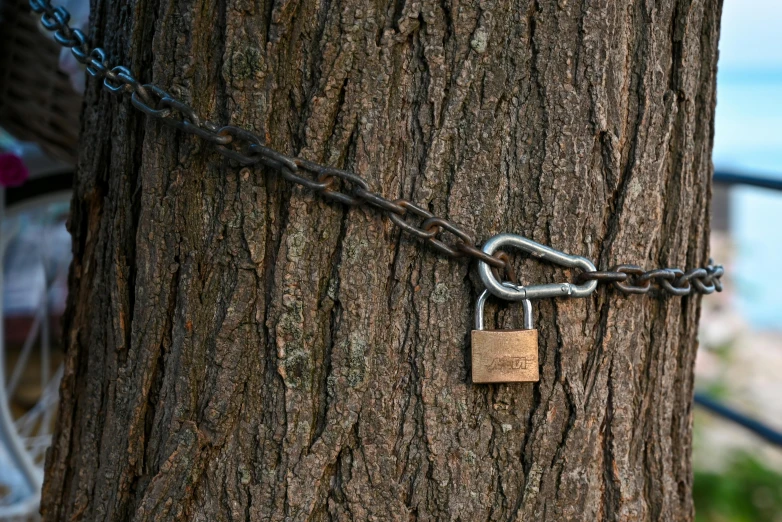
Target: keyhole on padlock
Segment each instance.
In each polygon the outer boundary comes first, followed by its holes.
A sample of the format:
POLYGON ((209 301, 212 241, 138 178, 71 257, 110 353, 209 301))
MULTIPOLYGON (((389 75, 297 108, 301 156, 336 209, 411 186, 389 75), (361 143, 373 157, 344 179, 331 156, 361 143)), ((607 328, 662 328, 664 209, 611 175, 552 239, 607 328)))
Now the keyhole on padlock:
POLYGON ((507 330, 486 330, 484 323, 484 309, 485 303, 490 294, 488 290, 484 290, 476 302, 475 319, 475 327, 471 335, 472 382, 480 383, 535 382, 539 380, 538 354, 538 332, 533 327, 532 307, 530 300, 522 300, 523 314, 523 329, 507 330))

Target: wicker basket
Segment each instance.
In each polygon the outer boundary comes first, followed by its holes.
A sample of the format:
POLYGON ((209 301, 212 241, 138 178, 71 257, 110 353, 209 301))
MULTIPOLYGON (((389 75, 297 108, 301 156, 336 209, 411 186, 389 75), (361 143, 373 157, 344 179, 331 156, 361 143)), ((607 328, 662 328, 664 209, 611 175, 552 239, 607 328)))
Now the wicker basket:
POLYGON ((18 139, 37 143, 48 155, 74 165, 76 161, 81 103, 81 96, 72 89, 68 76, 58 69, 60 46, 39 30, 37 17, 32 13, 26 0, 0 0, 0 125, 18 139))

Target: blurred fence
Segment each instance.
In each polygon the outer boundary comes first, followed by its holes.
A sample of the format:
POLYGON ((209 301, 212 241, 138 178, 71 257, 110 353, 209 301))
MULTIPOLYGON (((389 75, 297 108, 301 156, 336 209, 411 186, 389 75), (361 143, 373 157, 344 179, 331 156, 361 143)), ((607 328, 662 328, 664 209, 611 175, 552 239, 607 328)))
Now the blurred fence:
MULTIPOLYGON (((782 447, 782 432, 727 405, 703 393, 695 393, 694 400, 695 404, 727 421, 734 423, 750 431, 773 445, 782 447)), ((748 186, 782 192, 782 176, 776 178, 769 176, 755 176, 723 170, 716 170, 713 179, 715 185, 728 187, 733 186, 748 186)))

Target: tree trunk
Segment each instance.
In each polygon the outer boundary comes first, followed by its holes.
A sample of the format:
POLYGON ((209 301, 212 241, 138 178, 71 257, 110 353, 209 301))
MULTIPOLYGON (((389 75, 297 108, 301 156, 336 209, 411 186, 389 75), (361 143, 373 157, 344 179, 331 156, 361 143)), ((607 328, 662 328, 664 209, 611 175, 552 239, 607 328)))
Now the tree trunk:
MULTIPOLYGON (((474 386, 468 375, 473 305, 482 287, 473 265, 444 258, 369 209, 331 204, 264 169, 240 170, 203 142, 146 119, 124 98, 113 98, 92 81, 86 97, 80 166, 71 222, 74 250, 66 338, 68 350, 57 433, 50 453, 42 509, 47 520, 673 520, 693 519, 691 492, 692 392, 699 299, 621 295, 603 286, 589 298, 534 302, 540 338, 540 383, 474 386)), ((721 2, 695 1, 425 1, 305 0, 199 2, 93 2, 93 40, 106 46, 112 60, 193 105, 201 116, 265 133, 270 147, 360 174, 388 198, 405 197, 464 226, 482 240, 500 232, 513 232, 593 260, 602 269, 623 262, 646 266, 699 266, 707 260, 716 60, 721 2)), ((572 280, 576 274, 511 253, 523 283, 572 280)), ((490 303, 488 322, 518 328, 521 308, 490 303)))

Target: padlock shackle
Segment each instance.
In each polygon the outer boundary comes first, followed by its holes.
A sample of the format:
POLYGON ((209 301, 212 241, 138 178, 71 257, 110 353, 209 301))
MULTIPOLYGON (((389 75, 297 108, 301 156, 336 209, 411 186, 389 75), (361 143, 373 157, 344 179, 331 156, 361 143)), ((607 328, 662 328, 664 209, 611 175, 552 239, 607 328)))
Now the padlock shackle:
MULTIPOLYGON (((475 313, 475 330, 484 330, 485 325, 484 318, 484 308, 486 300, 493 294, 488 289, 485 289, 479 296, 476 302, 475 313)), ((524 329, 533 329, 533 321, 532 306, 529 299, 525 299, 521 301, 523 313, 523 325, 524 329)), ((510 288, 517 290, 522 287, 506 281, 501 284, 510 288)))

